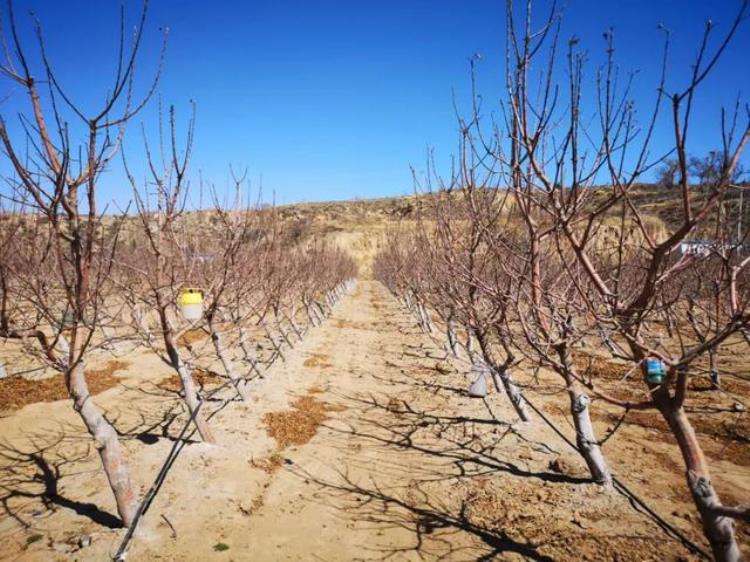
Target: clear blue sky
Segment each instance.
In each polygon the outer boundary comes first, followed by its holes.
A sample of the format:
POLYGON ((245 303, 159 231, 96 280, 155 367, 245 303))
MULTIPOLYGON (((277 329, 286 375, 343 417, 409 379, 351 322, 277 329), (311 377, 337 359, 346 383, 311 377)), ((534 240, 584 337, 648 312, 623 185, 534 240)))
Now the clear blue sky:
MULTIPOLYGON (((186 118, 191 98, 197 102, 196 142, 192 169, 222 187, 227 185, 227 164, 248 168, 255 182, 262 174, 265 194, 275 192, 277 202, 383 196, 411 192, 410 164, 423 169, 425 147, 433 145, 444 160, 455 149, 456 127, 452 104, 453 92, 461 103, 468 101, 468 58, 477 51, 484 55, 479 70, 480 88, 488 104, 495 104, 502 94, 504 27, 504 1, 413 0, 362 2, 152 0, 139 71, 142 80, 151 75, 158 50, 160 26, 170 29, 165 71, 158 90, 166 104, 173 103, 186 118)), ((711 17, 723 32, 731 21, 740 1, 668 0, 567 0, 562 39, 577 35, 591 54, 590 78, 603 51, 602 31, 615 27, 619 61, 624 70, 641 69, 634 96, 638 103, 649 100, 655 90, 660 38, 656 25, 664 22, 674 33, 669 90, 684 84, 706 17, 711 17)), ((42 22, 51 58, 66 89, 85 106, 92 109, 110 84, 116 47, 119 3, 111 0, 15 0, 24 43, 36 51, 28 10, 33 9, 42 22)), ((702 92, 695 118, 692 151, 699 153, 719 146, 717 119, 721 105, 732 105, 738 93, 750 101, 750 22, 746 22, 702 92)), ((123 203, 131 196, 117 169, 102 180, 103 197, 123 203)), ((135 169, 143 171, 137 122, 128 129, 127 153, 135 169)), ((6 79, 0 92, 11 95, 0 108, 9 121, 25 101, 6 79)), ((155 132, 156 102, 138 118, 155 132)), ((127 1, 127 19, 132 25, 140 9, 138 1, 127 1)), ((668 141, 669 130, 661 130, 658 142, 668 141)), ((549 4, 536 2, 541 10, 549 4)))

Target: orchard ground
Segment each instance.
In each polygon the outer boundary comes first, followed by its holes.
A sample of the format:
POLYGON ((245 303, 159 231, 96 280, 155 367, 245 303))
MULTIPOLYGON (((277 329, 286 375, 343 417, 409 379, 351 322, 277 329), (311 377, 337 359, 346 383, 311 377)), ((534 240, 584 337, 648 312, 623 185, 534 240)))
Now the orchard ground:
MULTIPOLYGON (((587 482, 585 467, 577 454, 536 415, 533 423, 519 424, 505 396, 492 391, 486 400, 469 398, 467 364, 447 358, 442 346, 417 328, 413 320, 381 285, 369 278, 369 266, 380 236, 411 210, 405 203, 369 206, 365 203, 318 205, 285 209, 289 220, 310 221, 309 228, 340 244, 360 259, 362 276, 354 290, 339 303, 330 316, 251 385, 251 402, 221 401, 232 396, 227 389, 206 405, 217 414, 210 420, 219 444, 210 446, 193 439, 185 446, 136 532, 127 560, 423 560, 531 559, 548 560, 673 560, 697 558, 624 497, 587 482)), ((105 559, 115 552, 124 534, 96 452, 69 400, 6 406, 0 419, 0 559, 17 560, 105 559)), ((171 370, 150 353, 136 349, 117 358, 117 368, 105 369, 113 359, 103 355, 90 368, 102 370, 106 379, 95 399, 121 434, 136 489, 147 491, 185 421, 182 403, 169 381, 171 370)), ((656 413, 631 414, 604 447, 614 473, 668 522, 706 549, 700 524, 686 487, 680 453, 656 413)), ((750 495, 747 412, 737 399, 750 397, 747 354, 730 349, 723 360, 729 394, 707 390, 693 393, 689 407, 712 467, 715 484, 726 504, 744 503, 750 495)), ((555 379, 543 372, 530 397, 569 438, 575 435, 564 414, 565 400, 555 379)), ((591 410, 600 435, 615 424, 622 413, 595 401, 591 410)), ((738 536, 743 551, 750 549, 750 528, 740 522, 738 536)), ((616 372, 618 366, 607 363, 598 367, 616 372)), ((517 373, 522 386, 530 373, 517 373)), ((218 381, 204 378, 208 390, 218 381)))

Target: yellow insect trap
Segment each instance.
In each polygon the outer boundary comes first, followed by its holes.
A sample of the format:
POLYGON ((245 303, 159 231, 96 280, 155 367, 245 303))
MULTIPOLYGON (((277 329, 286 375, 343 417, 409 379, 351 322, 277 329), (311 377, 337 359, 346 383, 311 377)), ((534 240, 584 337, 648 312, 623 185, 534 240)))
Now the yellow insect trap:
POLYGON ((178 304, 182 314, 187 320, 193 322, 201 319, 203 315, 204 298, 203 293, 200 289, 192 288, 185 288, 178 299, 178 304))

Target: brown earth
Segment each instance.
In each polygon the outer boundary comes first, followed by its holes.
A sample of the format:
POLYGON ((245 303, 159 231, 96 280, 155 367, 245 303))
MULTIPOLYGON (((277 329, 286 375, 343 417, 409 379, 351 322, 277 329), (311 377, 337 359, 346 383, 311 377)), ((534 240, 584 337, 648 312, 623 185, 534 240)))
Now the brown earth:
MULTIPOLYGON (((191 439, 182 451, 136 533, 127 560, 565 560, 692 560, 694 556, 624 497, 587 482, 580 458, 543 423, 518 424, 505 396, 492 392, 485 401, 467 397, 466 365, 445 360, 443 351, 420 331, 380 284, 362 280, 352 295, 345 297, 322 327, 312 329, 298 346, 251 384, 251 402, 237 402, 227 388, 207 405, 219 445, 210 446, 191 439)), ((125 531, 117 529, 114 504, 96 454, 68 401, 29 405, 0 420, 0 485, 0 560, 103 560, 113 555, 125 531)), ((151 485, 186 417, 178 397, 158 387, 172 372, 152 356, 132 351, 120 384, 95 398, 120 431, 137 491, 142 494, 151 485)), ((705 548, 697 518, 686 492, 677 447, 666 439, 654 439, 655 428, 634 423, 623 428, 604 446, 615 472, 663 517, 705 548)), ((738 501, 750 497, 750 472, 732 457, 718 458, 712 444, 708 448, 719 493, 738 501)), ((561 402, 560 395, 532 396, 568 436, 573 434, 564 416, 554 410, 561 402)), ((745 553, 750 547, 746 527, 739 534, 745 553)), ((606 430, 608 411, 604 408, 596 428, 606 430)))
MULTIPOLYGON (((380 284, 364 280, 325 323, 251 384, 251 402, 235 402, 229 387, 206 404, 219 445, 208 446, 190 437, 137 531, 127 560, 644 560, 691 560, 697 558, 622 496, 586 482, 586 469, 576 454, 544 423, 518 424, 505 396, 492 392, 486 401, 468 398, 467 364, 447 361, 440 345, 421 333, 380 284)), ((58 378, 30 380, 15 378, 0 381, 0 400, 12 401, 0 418, 0 560, 109 560, 124 535, 98 457, 58 378)), ((117 362, 100 356, 87 372, 95 399, 119 430, 137 493, 146 493, 186 420, 176 375, 152 354, 135 349, 117 362)), ((604 447, 614 473, 661 516, 705 549, 700 524, 685 485, 680 453, 656 412, 630 412, 604 447)), ((724 392, 703 390, 705 380, 696 379, 688 408, 711 464, 714 483, 727 503, 750 504, 750 454, 747 412, 734 406, 750 397, 746 356, 727 357, 724 392)), ((353 253, 365 278, 384 235, 400 220, 402 228, 411 229, 420 204, 415 198, 312 204, 279 208, 283 219, 298 222, 302 235, 321 236, 353 253)), ((564 390, 553 376, 543 371, 538 375, 548 388, 526 389, 529 396, 569 438, 574 435, 566 412, 564 390)), ((609 393, 630 393, 639 388, 638 380, 622 380, 624 367, 594 358, 590 366, 609 393)), ((595 400, 591 409, 598 434, 604 437, 619 422, 623 412, 595 400)), ((639 204, 669 225, 673 204, 661 194, 644 190, 639 204)), ((194 372, 199 387, 210 390, 226 380, 207 368, 194 372)), ((180 340, 199 354, 210 345, 203 331, 193 331, 180 340)), ((737 533, 744 553, 750 552, 750 526, 740 523, 737 533)), ((9 367, 23 360, 17 349, 1 357, 9 367)), ((518 372, 519 383, 528 385, 531 374, 518 372)))

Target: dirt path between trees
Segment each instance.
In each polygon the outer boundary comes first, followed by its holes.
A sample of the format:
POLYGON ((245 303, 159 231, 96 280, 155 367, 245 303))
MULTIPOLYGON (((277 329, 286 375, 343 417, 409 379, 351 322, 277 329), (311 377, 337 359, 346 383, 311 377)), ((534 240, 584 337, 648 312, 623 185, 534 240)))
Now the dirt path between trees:
MULTIPOLYGON (((541 423, 514 426, 515 416, 505 397, 492 392, 486 401, 468 398, 465 367, 444 361, 444 352, 422 334, 383 287, 375 282, 361 281, 326 321, 269 371, 265 379, 253 382, 251 403, 232 402, 212 419, 219 446, 193 443, 185 447, 139 528, 127 560, 528 560, 691 560, 688 551, 617 494, 604 492, 586 481, 580 462, 555 433, 541 423)), ((24 527, 6 512, 0 521, 0 546, 3 559, 36 560, 62 559, 104 560, 115 551, 124 531, 106 526, 114 510, 93 456, 89 450, 61 469, 57 492, 70 504, 51 502, 50 514, 36 512, 44 502, 27 496, 25 503, 11 502, 15 515, 32 525, 24 527)), ((126 440, 134 479, 145 492, 172 442, 169 428, 155 439, 126 440)), ((76 419, 66 413, 67 402, 28 407, 1 423, 0 427, 11 442, 41 414, 73 425, 76 419)), ((101 401, 113 404, 127 391, 110 392, 101 401)), ((146 396, 141 409, 166 405, 146 396)), ((135 401, 125 409, 138 410, 135 401)))

